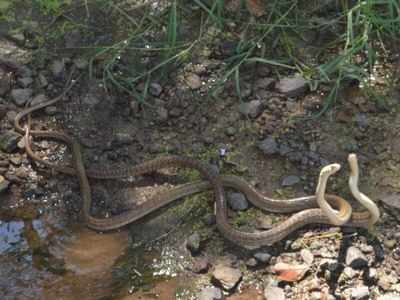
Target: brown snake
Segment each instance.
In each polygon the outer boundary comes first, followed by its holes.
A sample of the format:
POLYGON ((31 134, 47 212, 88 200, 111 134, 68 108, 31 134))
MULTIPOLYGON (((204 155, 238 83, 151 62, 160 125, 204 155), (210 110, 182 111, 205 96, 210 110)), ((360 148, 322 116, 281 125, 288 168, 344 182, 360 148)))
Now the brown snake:
MULTIPOLYGON (((73 139, 64 133, 35 130, 30 130, 28 125, 26 131, 20 124, 21 119, 33 112, 58 102, 71 88, 74 83, 70 83, 61 95, 51 100, 26 109, 18 114, 15 119, 15 127, 18 132, 26 135, 25 144, 29 157, 55 170, 63 173, 78 176, 83 200, 83 216, 89 228, 102 231, 115 229, 137 220, 159 208, 179 198, 208 189, 212 189, 216 197, 216 214, 217 226, 224 237, 233 242, 247 248, 255 248, 266 245, 270 245, 285 238, 288 234, 305 225, 315 223, 332 224, 332 222, 318 206, 315 195, 285 200, 277 200, 266 197, 255 190, 246 182, 235 176, 219 176, 210 171, 209 165, 191 158, 180 156, 164 156, 130 167, 116 170, 96 169, 85 170, 81 154, 80 145, 73 139), (140 175, 158 170, 167 167, 195 168, 208 180, 183 185, 166 193, 160 194, 140 205, 133 210, 108 218, 96 218, 90 215, 91 199, 91 191, 87 177, 96 178, 122 178, 140 175), (244 193, 252 204, 262 209, 275 212, 286 212, 301 211, 293 215, 286 220, 276 225, 270 230, 250 233, 237 230, 230 225, 227 215, 227 204, 224 191, 224 186, 234 188, 244 193), (53 139, 61 141, 71 147, 73 156, 74 167, 60 166, 53 164, 38 157, 30 148, 29 135, 33 137, 53 139)), ((370 224, 371 216, 370 211, 352 212, 350 221, 345 224, 347 226, 366 227, 370 224)), ((339 208, 338 216, 344 216, 349 210, 349 204, 343 199, 334 195, 326 195, 327 200, 339 208)))

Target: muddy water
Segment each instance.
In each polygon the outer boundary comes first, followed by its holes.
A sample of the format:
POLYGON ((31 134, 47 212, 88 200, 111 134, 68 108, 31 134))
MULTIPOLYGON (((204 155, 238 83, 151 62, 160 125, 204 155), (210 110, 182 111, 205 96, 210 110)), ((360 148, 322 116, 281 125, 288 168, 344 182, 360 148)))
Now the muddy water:
POLYGON ((113 293, 112 278, 112 269, 115 262, 125 251, 129 244, 128 231, 123 231, 106 234, 101 234, 82 227, 77 227, 60 232, 55 225, 46 223, 45 218, 30 220, 14 219, 8 220, 3 217, 0 223, 0 299, 100 299, 113 293))
POLYGON ((141 247, 133 248, 128 229, 104 234, 93 231, 82 226, 63 224, 57 216, 48 216, 44 214, 34 219, 2 216, 0 226, 0 299, 69 299, 114 299, 123 300, 146 299, 188 299, 190 279, 185 277, 182 272, 185 268, 182 257, 178 263, 175 259, 181 257, 177 249, 168 246, 147 248, 141 247))
POLYGON ((112 294, 112 268, 117 258, 123 254, 128 245, 128 235, 126 231, 103 234, 92 231, 86 228, 80 227, 74 228, 70 236, 65 240, 52 247, 51 252, 58 258, 63 260, 66 271, 65 275, 51 282, 44 283, 43 299, 99 299, 107 295, 112 294))

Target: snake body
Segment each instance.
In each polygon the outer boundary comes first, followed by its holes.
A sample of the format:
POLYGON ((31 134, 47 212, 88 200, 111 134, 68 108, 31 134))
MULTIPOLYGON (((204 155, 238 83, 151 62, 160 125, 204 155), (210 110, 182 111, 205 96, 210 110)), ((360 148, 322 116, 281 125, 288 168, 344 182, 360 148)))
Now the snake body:
POLYGON ((340 164, 335 163, 326 166, 321 169, 318 184, 316 190, 317 202, 319 206, 325 213, 325 214, 332 224, 339 226, 345 224, 350 219, 352 214, 352 209, 350 205, 346 210, 336 213, 332 208, 329 203, 324 197, 324 193, 320 190, 325 191, 328 178, 333 174, 340 170, 341 167, 340 164))
MULTIPOLYGON (((233 242, 247 248, 255 248, 266 245, 270 245, 285 238, 288 234, 305 225, 314 223, 327 224, 332 224, 332 216, 328 217, 322 209, 318 208, 317 198, 315 195, 285 200, 277 200, 266 197, 254 189, 246 182, 235 176, 220 176, 212 172, 209 165, 197 160, 187 157, 170 155, 150 160, 134 166, 120 169, 92 169, 86 170, 83 163, 80 146, 75 140, 64 133, 25 129, 20 125, 21 119, 33 112, 58 102, 72 86, 71 83, 61 95, 49 101, 26 109, 18 114, 15 119, 15 127, 17 131, 25 135, 25 145, 29 156, 36 161, 40 162, 53 169, 63 173, 78 176, 83 202, 83 216, 88 227, 96 230, 103 231, 115 229, 130 223, 179 198, 208 189, 213 189, 216 199, 216 213, 217 227, 224 237, 233 242), (168 167, 192 168, 198 170, 206 180, 181 186, 169 192, 158 195, 142 204, 134 210, 104 219, 92 217, 90 213, 91 201, 91 192, 88 177, 97 178, 122 178, 140 175, 159 170, 168 167), (225 198, 224 187, 231 187, 243 192, 254 205, 262 209, 275 212, 287 212, 300 211, 269 230, 249 233, 235 229, 229 223, 227 215, 227 203, 225 198), (29 135, 34 137, 59 140, 68 145, 72 150, 74 167, 59 166, 44 160, 34 154, 29 145, 29 135)), ((326 195, 326 199, 339 210, 337 216, 347 218, 350 210, 351 217, 349 221, 345 223, 346 226, 367 227, 376 221, 377 217, 371 216, 369 211, 351 213, 351 208, 346 200, 334 195, 326 195)), ((316 193, 324 196, 326 184, 322 183, 316 193)), ((326 181, 330 174, 325 177, 320 177, 321 181, 326 181)), ((358 184, 358 177, 353 180, 351 184, 358 184)))

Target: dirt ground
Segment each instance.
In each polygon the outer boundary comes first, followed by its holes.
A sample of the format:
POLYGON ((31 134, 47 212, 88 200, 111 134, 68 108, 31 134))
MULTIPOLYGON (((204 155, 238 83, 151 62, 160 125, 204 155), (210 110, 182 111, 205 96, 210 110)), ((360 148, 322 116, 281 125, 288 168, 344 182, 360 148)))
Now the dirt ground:
MULTIPOLYGON (((146 103, 139 103, 132 96, 112 88, 106 88, 101 68, 90 78, 86 58, 76 53, 52 53, 39 60, 34 50, 5 36, 0 41, 0 206, 0 299, 222 299, 201 295, 206 287, 215 287, 228 299, 282 299, 269 294, 268 287, 274 286, 288 299, 399 299, 400 287, 400 234, 400 86, 377 85, 385 102, 367 97, 360 87, 352 83, 343 89, 335 106, 320 118, 308 118, 322 108, 328 86, 312 92, 306 86, 289 96, 278 88, 296 74, 277 77, 271 68, 258 65, 243 78, 242 100, 238 97, 233 83, 228 81, 216 98, 206 96, 221 60, 212 56, 197 58, 171 73, 166 81, 151 81, 146 103), (313 194, 321 166, 335 162, 342 164, 342 170, 329 181, 329 191, 349 199, 347 157, 350 152, 358 155, 361 171, 360 190, 378 203, 382 216, 372 232, 354 229, 314 225, 299 230, 277 245, 250 251, 230 243, 216 230, 212 192, 197 194, 112 233, 99 233, 86 228, 80 219, 81 200, 77 178, 52 172, 28 158, 13 125, 14 116, 30 101, 46 101, 61 93, 72 68, 76 84, 62 101, 33 115, 33 127, 45 130, 64 131, 82 144, 85 166, 116 169, 167 154, 187 155, 207 162, 224 174, 235 174, 244 178, 266 195, 282 198, 313 194), (312 258, 304 276, 291 282, 280 279, 272 270, 278 262, 294 265, 306 262, 310 254, 312 258), (241 280, 231 289, 224 289, 213 274, 222 264, 241 273, 241 280), (349 264, 348 255, 350 247, 358 249, 362 267, 349 264), (187 244, 199 238, 199 248, 189 252, 187 244), (261 254, 270 256, 266 261, 259 259, 261 254)), ((174 185, 198 179, 199 175, 191 170, 168 169, 164 172, 126 180, 90 180, 94 202, 92 213, 101 218, 134 208, 139 201, 174 185)), ((235 196, 240 206, 249 204, 230 190, 231 223, 242 230, 264 229, 288 217, 257 210, 253 207, 235 208, 235 196)), ((59 164, 70 164, 71 155, 67 147, 57 142, 35 140, 34 150, 44 158, 59 164)), ((395 76, 399 67, 394 57, 385 61, 376 77, 395 76)), ((64 42, 73 42, 73 33, 64 37, 64 42)), ((135 87, 140 93, 144 85, 135 87)))

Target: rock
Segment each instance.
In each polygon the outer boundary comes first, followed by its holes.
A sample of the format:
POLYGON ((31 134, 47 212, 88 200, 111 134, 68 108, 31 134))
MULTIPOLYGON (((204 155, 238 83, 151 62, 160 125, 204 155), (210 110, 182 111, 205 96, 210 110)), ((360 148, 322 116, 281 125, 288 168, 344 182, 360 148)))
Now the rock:
POLYGON ((31 97, 33 92, 31 88, 30 90, 29 88, 27 89, 13 89, 11 92, 11 97, 16 105, 19 106, 23 106, 31 97))
POLYGON ((8 73, 2 70, 4 69, 0 68, 0 96, 4 96, 8 93, 11 88, 12 78, 12 73, 8 73))
POLYGON ((355 116, 355 121, 359 128, 363 130, 364 130, 368 127, 369 123, 367 117, 364 113, 357 113, 355 116))
POLYGON ((368 299, 369 295, 369 290, 367 286, 359 286, 361 287, 351 288, 351 295, 352 299, 360 300, 361 299, 368 299))
POLYGON ((153 96, 157 97, 161 95, 163 89, 162 88, 160 84, 158 83, 151 83, 149 87, 149 93, 153 96))
POLYGON ((48 100, 46 96, 47 95, 42 94, 38 94, 40 95, 35 96, 32 100, 30 104, 30 106, 35 106, 42 103, 46 102, 48 100))
POLYGON ((113 140, 113 144, 118 145, 127 145, 131 144, 134 140, 134 138, 131 134, 122 132, 118 132, 120 133, 116 133, 114 138, 113 140))
POLYGON ((313 300, 318 300, 325 299, 323 294, 319 291, 313 291, 312 293, 311 291, 310 299, 313 300))
POLYGON ((242 193, 233 192, 227 194, 227 200, 230 207, 235 211, 239 211, 244 210, 248 208, 248 202, 246 198, 242 193))
POLYGON ((369 280, 376 280, 378 276, 377 269, 373 268, 370 268, 369 267, 367 276, 369 280))
POLYGON ((191 73, 193 74, 188 74, 185 79, 186 84, 193 90, 199 89, 202 85, 202 83, 200 78, 197 74, 191 73))
POLYGON ((157 120, 161 122, 164 122, 168 120, 168 110, 163 107, 157 107, 156 111, 157 115, 157 120))
POLYGON ((65 68, 65 64, 64 61, 60 60, 55 60, 51 65, 51 67, 50 68, 53 75, 56 79, 59 79, 63 77, 65 68))
POLYGON ((305 92, 307 91, 308 87, 307 82, 303 77, 299 76, 294 76, 296 77, 286 77, 280 80, 275 86, 276 89, 281 93, 287 96, 288 97, 296 97, 301 95, 305 92))
POLYGON ((388 249, 393 249, 396 245, 397 241, 393 239, 385 239, 383 243, 384 243, 385 247, 390 248, 388 249))
POLYGON ((41 88, 45 88, 48 84, 48 81, 44 74, 40 73, 39 73, 38 77, 38 81, 39 85, 41 88))
POLYGON ((260 89, 264 89, 268 90, 269 89, 274 85, 276 79, 268 77, 264 77, 257 80, 256 81, 254 85, 254 87, 260 89))
POLYGON ((307 265, 311 265, 312 264, 314 260, 314 256, 310 250, 306 249, 302 249, 300 252, 300 254, 303 260, 307 265))
POLYGON ((186 246, 192 253, 196 253, 199 251, 201 239, 200 240, 200 236, 197 232, 195 233, 194 233, 188 237, 186 242, 186 246))
POLYGON ((183 110, 177 107, 172 108, 169 112, 169 116, 177 118, 177 117, 181 116, 183 112, 181 111, 183 110))
POLYGON ((86 59, 82 58, 77 58, 73 60, 74 65, 79 69, 81 70, 86 69, 86 68, 88 65, 88 61, 86 59))
POLYGON ((22 158, 21 155, 17 154, 15 156, 11 156, 9 159, 9 160, 12 164, 16 166, 20 166, 22 162, 22 158))
POLYGON ((301 162, 303 158, 304 157, 302 152, 298 151, 294 151, 289 153, 285 156, 290 160, 288 161, 295 162, 301 162))
POLYGON ((17 148, 18 141, 20 140, 21 136, 17 133, 13 131, 5 131, 7 132, 1 134, 0 137, 0 149, 8 153, 10 153, 16 150, 17 148))
POLYGON ((382 290, 387 291, 391 289, 393 285, 397 283, 398 279, 394 276, 383 273, 381 274, 380 275, 378 281, 378 286, 382 288, 382 290))
POLYGON ((20 86, 24 88, 26 88, 32 84, 33 80, 31 77, 22 77, 24 78, 19 78, 17 81, 20 86))
POLYGON ((393 293, 387 293, 389 294, 382 295, 377 298, 377 300, 400 300, 400 295, 393 293))
POLYGON ((368 266, 368 261, 364 254, 357 247, 353 246, 352 246, 347 249, 346 258, 345 260, 347 265, 353 268, 354 269, 360 269, 364 268, 368 266))
POLYGON ((193 272, 198 273, 206 273, 210 265, 208 258, 204 257, 197 257, 199 258, 195 258, 193 262, 192 268, 191 268, 193 272))
POLYGON ((17 114, 15 111, 11 110, 7 112, 6 117, 7 115, 7 120, 8 120, 10 124, 14 124, 14 121, 17 114))
POLYGON ((273 221, 271 217, 272 216, 267 215, 263 215, 258 217, 257 217, 256 221, 256 225, 257 229, 266 230, 268 230, 272 228, 272 225, 273 221))
POLYGON ((45 113, 50 116, 52 116, 56 114, 57 114, 58 110, 56 106, 47 106, 45 109, 45 113))
POLYGON ((0 194, 8 190, 8 188, 10 184, 10 182, 4 178, 4 177, 0 175, 0 194))
POLYGON ((356 273, 356 272, 353 268, 349 267, 345 267, 343 271, 343 273, 347 278, 351 279, 355 277, 356 273))
POLYGON ((282 288, 275 286, 267 286, 264 290, 264 296, 266 300, 284 300, 286 299, 284 291, 282 288))
POLYGON ((7 160, 0 160, 0 167, 8 168, 9 164, 9 161, 7 160))
POLYGON ((222 293, 220 289, 215 287, 207 287, 202 290, 198 296, 198 299, 201 300, 218 300, 222 299, 222 293))
POLYGON ((248 258, 250 259, 246 260, 245 264, 247 264, 245 265, 249 267, 253 267, 257 266, 258 262, 255 258, 248 258))
POLYGON ((282 262, 277 262, 271 269, 273 272, 277 274, 277 279, 287 282, 294 282, 298 281, 302 279, 309 269, 310 267, 309 265, 301 264, 301 265, 296 263, 290 264, 282 262))
POLYGON ((231 290, 238 284, 242 277, 242 272, 238 269, 234 269, 234 268, 222 265, 217 265, 214 270, 213 273, 213 277, 219 285, 223 287, 223 289, 229 291, 231 290))
POLYGON ((225 132, 227 136, 234 136, 236 133, 237 132, 235 128, 231 126, 230 126, 226 128, 225 132))
POLYGON ((283 186, 292 186, 300 182, 301 180, 298 176, 294 175, 290 175, 285 177, 284 177, 281 184, 283 186))
POLYGON ((374 251, 373 246, 365 244, 362 244, 359 246, 361 251, 364 253, 373 253, 374 251))
POLYGON ((261 101, 259 100, 251 100, 253 101, 241 103, 239 106, 239 112, 245 116, 247 117, 256 118, 261 114, 263 110, 263 106, 261 101))
POLYGON ((262 263, 266 263, 269 262, 272 256, 270 256, 272 255, 266 252, 258 252, 253 255, 255 259, 258 259, 256 260, 262 263))
POLYGON ((278 153, 279 149, 278 147, 278 143, 276 141, 272 136, 269 136, 266 138, 258 144, 258 148, 265 154, 268 155, 272 155, 278 153))

